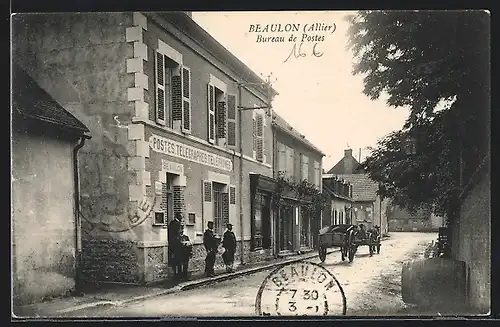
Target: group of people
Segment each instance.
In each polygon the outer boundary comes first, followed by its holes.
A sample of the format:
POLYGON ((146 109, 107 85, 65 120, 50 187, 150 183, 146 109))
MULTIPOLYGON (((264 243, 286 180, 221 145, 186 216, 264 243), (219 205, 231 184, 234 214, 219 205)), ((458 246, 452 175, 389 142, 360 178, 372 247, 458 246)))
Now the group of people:
MULTIPOLYGON (((209 221, 203 237, 203 243, 207 253, 205 261, 205 274, 207 277, 211 277, 215 275, 214 268, 216 257, 221 240, 215 234, 213 230, 214 226, 214 222, 209 221)), ((227 228, 223 235, 222 242, 222 246, 224 249, 224 253, 222 254, 222 258, 226 267, 226 272, 233 272, 234 258, 236 250, 236 238, 234 233, 232 230, 232 224, 228 223, 225 228, 227 228)))
MULTIPOLYGON (((359 239, 366 239, 368 236, 368 232, 364 224, 359 224, 359 226, 357 226, 356 233, 356 237, 359 239)), ((374 226, 373 228, 368 231, 370 232, 377 236, 380 234, 380 227, 378 226, 374 226)))
MULTIPOLYGON (((180 215, 176 214, 174 219, 168 224, 168 260, 169 266, 174 270, 174 276, 176 280, 188 280, 188 274, 189 260, 193 254, 193 246, 188 236, 184 234, 182 225, 180 215)), ((214 232, 214 223, 209 221, 203 236, 203 243, 206 251, 205 268, 205 275, 210 277, 215 275, 214 268, 216 257, 221 240, 214 232)), ((222 256, 227 272, 233 272, 234 259, 236 250, 236 238, 232 228, 232 224, 228 223, 227 228, 222 239, 222 246, 224 249, 222 256)))

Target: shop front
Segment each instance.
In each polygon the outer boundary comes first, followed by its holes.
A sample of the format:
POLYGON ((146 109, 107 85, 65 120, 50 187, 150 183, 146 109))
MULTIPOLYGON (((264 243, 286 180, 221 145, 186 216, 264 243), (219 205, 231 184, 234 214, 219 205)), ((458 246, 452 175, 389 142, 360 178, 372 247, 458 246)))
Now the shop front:
POLYGON ((271 255, 273 254, 273 244, 272 240, 275 233, 273 226, 274 216, 272 206, 272 196, 275 191, 276 187, 275 181, 271 178, 267 176, 258 174, 250 174, 251 200, 251 215, 252 219, 251 230, 251 251, 259 251, 263 250, 266 254, 271 255))

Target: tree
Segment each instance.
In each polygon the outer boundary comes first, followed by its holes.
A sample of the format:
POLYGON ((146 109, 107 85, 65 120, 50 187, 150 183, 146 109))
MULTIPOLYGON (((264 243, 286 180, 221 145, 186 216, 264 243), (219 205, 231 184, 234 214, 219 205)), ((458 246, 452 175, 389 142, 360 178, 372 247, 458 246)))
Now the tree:
POLYGON ((467 179, 472 173, 479 157, 489 149, 489 94, 490 90, 489 15, 486 11, 361 11, 347 18, 350 23, 348 48, 352 50, 355 60, 353 74, 364 74, 364 94, 375 100, 386 93, 388 106, 409 108, 410 114, 402 130, 390 134, 378 143, 377 147, 362 165, 371 178, 380 183, 380 194, 393 199, 395 203, 412 211, 423 206, 431 206, 435 213, 449 215, 461 183, 461 178, 467 179), (417 154, 409 156, 402 150, 403 143, 409 136, 417 140, 417 154), (448 101, 448 106, 441 111, 437 110, 438 104, 448 101))

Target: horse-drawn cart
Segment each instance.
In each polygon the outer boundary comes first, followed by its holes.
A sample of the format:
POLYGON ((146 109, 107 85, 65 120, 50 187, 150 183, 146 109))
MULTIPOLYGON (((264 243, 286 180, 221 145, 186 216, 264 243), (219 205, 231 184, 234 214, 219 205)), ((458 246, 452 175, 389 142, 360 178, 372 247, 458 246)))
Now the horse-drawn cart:
POLYGON ((327 248, 334 247, 340 247, 341 257, 343 262, 347 257, 351 263, 353 261, 356 250, 356 245, 354 241, 355 231, 355 226, 348 224, 343 224, 341 225, 337 225, 329 226, 324 228, 319 231, 319 256, 321 261, 324 262, 326 258, 327 248))
POLYGON ((350 263, 352 262, 359 246, 364 245, 368 245, 370 256, 372 256, 375 252, 380 253, 381 242, 379 230, 370 230, 365 232, 362 236, 356 225, 348 224, 342 224, 340 225, 336 225, 325 227, 319 231, 319 257, 322 262, 326 260, 327 248, 334 247, 340 247, 341 257, 343 262, 347 257, 350 263))

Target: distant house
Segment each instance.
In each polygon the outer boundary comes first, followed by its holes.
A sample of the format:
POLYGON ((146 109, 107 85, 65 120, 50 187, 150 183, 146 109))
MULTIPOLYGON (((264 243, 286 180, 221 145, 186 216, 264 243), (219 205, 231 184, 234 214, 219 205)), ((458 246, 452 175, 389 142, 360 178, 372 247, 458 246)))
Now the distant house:
MULTIPOLYGON (((292 182, 297 183, 306 180, 320 190, 322 189, 321 184, 322 158, 325 154, 276 113, 273 113, 273 119, 274 143, 275 155, 274 159, 275 167, 275 175, 279 174, 284 178, 292 182)), ((305 209, 306 202, 299 198, 294 191, 284 195, 284 200, 278 211, 275 229, 278 235, 275 245, 280 256, 287 256, 298 251, 306 251, 312 249, 317 242, 317 237, 320 227, 321 215, 313 215, 305 209)))
POLYGON ((59 296, 75 289, 79 237, 76 208, 78 207, 77 193, 78 183, 76 164, 77 151, 89 133, 88 128, 56 102, 27 74, 14 62, 13 67, 12 121, 12 184, 12 249, 13 297, 16 304, 35 302, 49 296, 59 296))
POLYGON ((323 178, 323 193, 328 199, 325 207, 323 210, 322 227, 339 224, 352 224, 353 208, 354 202, 352 198, 352 184, 349 183, 339 178, 333 177, 323 178))
POLYGON ((388 200, 382 200, 377 194, 378 187, 377 183, 372 180, 363 172, 359 168, 360 164, 352 155, 352 149, 346 149, 344 152, 344 157, 325 174, 323 174, 323 180, 327 180, 331 178, 335 178, 344 180, 352 185, 352 224, 364 224, 369 228, 376 226, 380 226, 382 234, 388 232, 387 216, 385 212, 388 200))
POLYGON ((387 208, 387 216, 389 227, 389 232, 404 231, 413 231, 428 232, 432 231, 437 232, 439 228, 444 226, 444 221, 442 217, 434 215, 429 209, 427 210, 422 209, 413 214, 402 208, 389 204, 387 208))

